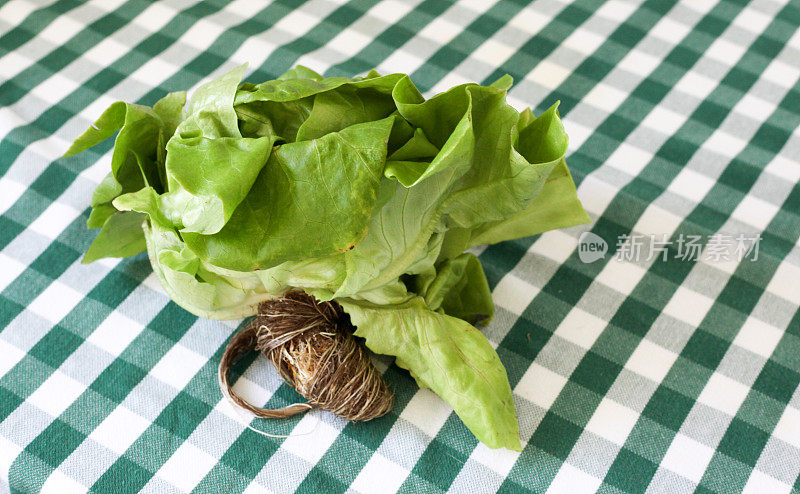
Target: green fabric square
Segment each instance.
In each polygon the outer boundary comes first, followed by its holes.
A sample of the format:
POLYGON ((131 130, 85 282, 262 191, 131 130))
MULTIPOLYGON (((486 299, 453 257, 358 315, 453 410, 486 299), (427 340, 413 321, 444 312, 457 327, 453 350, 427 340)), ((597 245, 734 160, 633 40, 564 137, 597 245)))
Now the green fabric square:
POLYGON ((103 474, 94 484, 90 490, 94 492, 136 493, 152 478, 153 473, 147 470, 137 463, 125 456, 122 456, 107 470, 103 474))
POLYGON ((568 455, 575 443, 581 435, 582 429, 574 424, 564 419, 553 413, 547 413, 542 420, 533 435, 529 443, 558 458, 564 460, 568 455))
POLYGON ((638 455, 624 448, 622 448, 614 461, 604 482, 617 487, 626 492, 644 492, 657 469, 657 465, 638 455))
POLYGON ((92 390, 114 402, 120 403, 130 392, 147 374, 145 370, 138 367, 118 358, 111 363, 90 386, 92 390))
POLYGON ((768 360, 753 385, 753 388, 777 400, 782 403, 788 403, 800 383, 800 374, 777 363, 772 360, 768 360))
POLYGON ((41 339, 33 346, 29 352, 30 355, 47 364, 54 368, 58 367, 83 343, 83 339, 64 329, 60 326, 56 325, 41 339))
POLYGON ((571 381, 581 385, 601 395, 605 394, 613 383, 621 370, 622 366, 607 359, 590 350, 585 355, 574 371, 570 378, 571 381))
POLYGON ((663 385, 658 387, 651 397, 644 409, 642 414, 649 418, 673 431, 678 431, 685 418, 694 404, 693 400, 663 385))
POLYGON ((164 409, 155 420, 154 424, 162 427, 179 438, 186 439, 202 420, 211 410, 210 406, 182 391, 181 391, 164 409))
POLYGON ((757 460, 769 436, 769 434, 735 417, 731 422, 717 449, 723 453, 746 464, 753 466, 757 460))
POLYGON ((715 369, 723 357, 728 347, 729 343, 701 329, 697 329, 690 338, 681 354, 684 357, 704 366, 709 369, 715 369))
POLYGON ((74 450, 85 438, 85 436, 61 420, 57 418, 47 427, 27 446, 26 450, 30 453, 52 466, 56 466, 62 462, 64 457, 63 452, 69 452, 74 450))
POLYGON ((433 439, 430 443, 414 466, 412 472, 443 491, 447 491, 449 487, 462 467, 468 456, 444 444, 437 439, 433 439))

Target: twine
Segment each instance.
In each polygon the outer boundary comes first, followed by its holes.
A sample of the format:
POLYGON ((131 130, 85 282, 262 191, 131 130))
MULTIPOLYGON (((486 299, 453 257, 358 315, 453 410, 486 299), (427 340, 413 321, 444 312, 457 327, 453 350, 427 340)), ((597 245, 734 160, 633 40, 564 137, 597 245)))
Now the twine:
POLYGON ((388 388, 382 376, 373 365, 366 351, 353 335, 353 327, 345 313, 335 301, 319 302, 313 297, 302 292, 291 292, 280 298, 260 303, 258 314, 249 325, 231 338, 222 356, 219 367, 219 379, 222 392, 234 406, 262 418, 287 418, 315 407, 332 412, 348 420, 365 421, 387 414, 393 403, 393 394, 388 388), (276 409, 267 409, 254 406, 238 395, 232 388, 228 379, 229 370, 241 357, 254 350, 262 352, 275 366, 284 381, 295 388, 307 401, 276 409))

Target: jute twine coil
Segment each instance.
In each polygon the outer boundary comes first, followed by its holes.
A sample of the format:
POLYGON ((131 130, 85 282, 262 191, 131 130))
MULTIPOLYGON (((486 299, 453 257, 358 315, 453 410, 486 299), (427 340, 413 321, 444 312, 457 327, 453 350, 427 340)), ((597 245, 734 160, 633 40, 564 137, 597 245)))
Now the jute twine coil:
POLYGON ((231 338, 219 364, 219 379, 222 392, 234 405, 260 418, 286 418, 316 407, 332 412, 348 420, 365 421, 382 416, 392 408, 393 396, 382 376, 373 365, 364 347, 353 335, 353 326, 339 304, 334 301, 321 302, 303 292, 291 292, 280 298, 263 302, 259 306, 258 314, 249 325, 231 338), (308 401, 277 409, 267 409, 254 406, 238 395, 231 387, 228 377, 229 370, 240 358, 254 350, 259 351, 272 361, 283 380, 295 388, 308 401))

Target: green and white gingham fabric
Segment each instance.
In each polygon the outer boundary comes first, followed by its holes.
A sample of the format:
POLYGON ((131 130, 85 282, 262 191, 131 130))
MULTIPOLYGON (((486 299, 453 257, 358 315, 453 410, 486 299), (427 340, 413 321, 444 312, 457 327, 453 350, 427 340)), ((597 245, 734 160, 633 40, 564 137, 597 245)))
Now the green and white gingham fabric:
MULTIPOLYGON (((800 4, 795 0, 578 1, 550 0, 247 0, 198 2, 187 0, 9 0, 0 2, 0 492, 410 492, 800 492, 800 131, 800 4), (423 91, 438 91, 465 81, 489 82, 506 72, 515 77, 510 103, 541 112, 558 99, 571 142, 568 163, 594 223, 479 249, 499 313, 485 332, 507 368, 519 415, 523 453, 491 450, 478 443, 446 404, 384 358, 378 362, 397 397, 393 412, 380 419, 356 425, 315 410, 293 421, 250 421, 252 427, 281 437, 260 436, 220 397, 215 372, 224 343, 239 325, 198 319, 171 302, 158 285, 145 256, 81 265, 79 259, 96 233, 85 230, 91 192, 109 168, 111 143, 72 159, 58 159, 69 143, 115 99, 151 104, 167 92, 188 88, 246 61, 250 82, 269 80, 299 62, 327 75, 354 75, 375 67, 382 72, 407 72, 423 91)), ((276 406, 298 399, 262 358, 244 363, 237 388, 255 402, 276 406)))

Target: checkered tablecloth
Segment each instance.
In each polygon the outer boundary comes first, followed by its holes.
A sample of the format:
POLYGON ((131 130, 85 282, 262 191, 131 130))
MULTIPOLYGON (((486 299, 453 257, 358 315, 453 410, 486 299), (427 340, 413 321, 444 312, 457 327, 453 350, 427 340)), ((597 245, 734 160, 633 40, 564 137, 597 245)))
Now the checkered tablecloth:
MULTIPOLYGON (((0 1, 0 492, 343 492, 689 492, 787 492, 800 490, 800 186, 800 4, 795 0, 714 1, 476 0, 233 0, 0 1), (144 256, 82 265, 79 260, 96 233, 86 230, 91 192, 109 168, 111 142, 75 158, 58 159, 70 142, 115 99, 151 104, 169 91, 190 88, 243 62, 250 62, 246 78, 253 83, 271 79, 299 62, 327 75, 354 75, 375 67, 382 72, 407 72, 422 90, 434 92, 465 81, 490 82, 506 72, 515 77, 510 103, 540 112, 558 100, 571 141, 567 160, 592 223, 479 250, 499 312, 485 332, 507 368, 518 412, 524 451, 491 450, 479 444, 445 403, 385 359, 378 361, 397 397, 393 412, 380 419, 358 425, 315 411, 292 421, 250 422, 222 400, 215 374, 223 345, 239 324, 199 320, 168 300, 144 256), (592 262, 589 243, 608 252, 592 262), (265 437, 246 427, 255 428, 280 437, 265 437)), ((246 362, 236 388, 256 402, 277 406, 298 399, 262 358, 246 362)))

